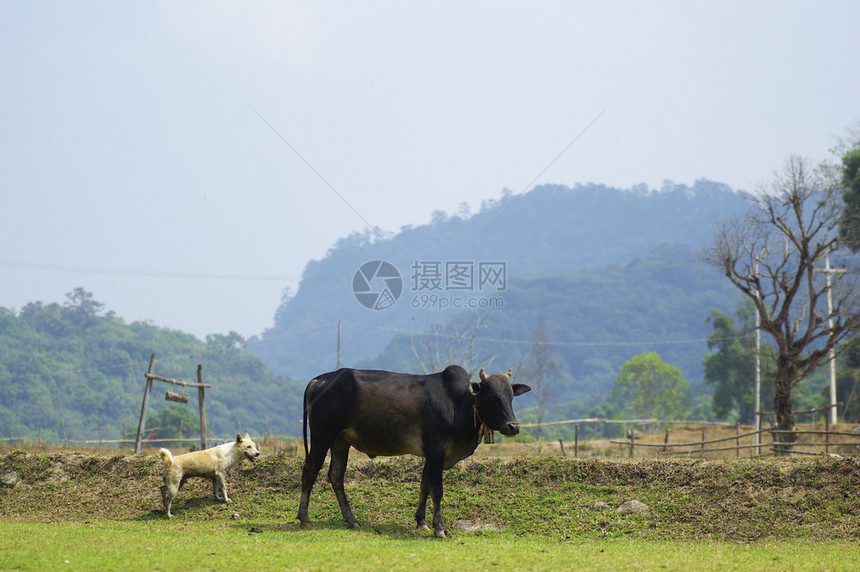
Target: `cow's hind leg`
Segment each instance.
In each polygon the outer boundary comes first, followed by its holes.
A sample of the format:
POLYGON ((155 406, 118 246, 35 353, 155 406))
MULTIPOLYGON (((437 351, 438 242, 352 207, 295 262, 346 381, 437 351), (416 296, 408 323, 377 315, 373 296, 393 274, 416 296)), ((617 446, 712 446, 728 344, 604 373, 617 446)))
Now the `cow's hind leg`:
POLYGON ((345 494, 344 485, 344 477, 347 464, 350 445, 339 436, 331 446, 331 457, 328 477, 333 489, 340 507, 343 516, 346 521, 349 528, 356 528, 360 526, 353 514, 350 506, 345 494))
POLYGON ((310 521, 308 517, 308 507, 311 490, 322 467, 329 445, 316 442, 312 442, 310 451, 304 462, 302 473, 302 490, 298 515, 301 525, 306 527, 310 527, 310 521))

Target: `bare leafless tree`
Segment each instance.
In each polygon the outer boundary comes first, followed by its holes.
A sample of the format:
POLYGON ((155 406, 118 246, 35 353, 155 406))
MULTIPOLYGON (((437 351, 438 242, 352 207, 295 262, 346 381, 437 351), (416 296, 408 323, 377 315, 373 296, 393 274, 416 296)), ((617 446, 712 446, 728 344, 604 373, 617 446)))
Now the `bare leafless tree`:
POLYGON ((858 322, 857 304, 858 296, 856 270, 832 273, 829 283, 821 271, 826 255, 840 255, 839 230, 842 190, 837 179, 811 167, 806 159, 791 156, 769 185, 761 187, 747 216, 728 221, 719 228, 713 245, 704 251, 705 260, 723 272, 738 289, 752 300, 760 319, 760 329, 771 336, 776 355, 774 370, 767 373, 774 385, 774 407, 777 429, 788 432, 775 434, 775 440, 787 444, 780 449, 787 452, 796 437, 794 433, 795 421, 791 401, 793 387, 827 360, 830 353, 858 322), (827 298, 829 289, 832 296, 832 310, 828 311, 827 298))
POLYGON ((522 371, 522 379, 532 387, 534 396, 537 401, 536 416, 536 437, 540 440, 542 431, 540 426, 543 422, 547 406, 552 396, 552 390, 553 382, 557 381, 560 370, 560 364, 553 349, 551 340, 548 333, 545 321, 541 318, 537 325, 528 351, 525 356, 522 371))
POLYGON ((473 320, 466 321, 462 319, 450 318, 443 325, 435 324, 418 336, 412 333, 411 340, 413 352, 418 363, 424 373, 436 372, 450 365, 461 365, 472 377, 480 368, 489 369, 505 342, 495 340, 480 344, 479 334, 488 327, 484 316, 477 314, 473 320))

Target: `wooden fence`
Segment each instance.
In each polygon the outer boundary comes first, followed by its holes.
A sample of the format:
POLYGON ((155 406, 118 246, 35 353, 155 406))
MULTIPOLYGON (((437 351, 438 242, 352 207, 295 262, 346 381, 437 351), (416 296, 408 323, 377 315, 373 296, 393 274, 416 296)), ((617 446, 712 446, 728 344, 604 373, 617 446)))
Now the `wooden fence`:
POLYGON ((782 431, 774 429, 741 432, 738 425, 736 434, 732 436, 708 439, 706 429, 701 430, 702 440, 695 441, 669 442, 671 432, 667 429, 662 443, 651 443, 631 432, 625 440, 610 440, 610 443, 619 445, 623 454, 632 457, 661 455, 711 457, 737 456, 765 456, 781 454, 810 455, 837 453, 841 455, 860 455, 860 433, 853 432, 809 429, 800 428, 793 431, 782 431), (773 439, 776 434, 792 434, 797 438, 794 442, 788 443, 773 439), (759 436, 759 442, 754 442, 755 436, 759 436))
MULTIPOLYGON (((799 425, 792 431, 782 431, 773 427, 757 430, 753 427, 716 422, 681 420, 637 419, 629 420, 616 420, 600 418, 587 418, 535 424, 522 424, 521 428, 533 428, 556 425, 574 425, 573 447, 566 447, 562 439, 558 440, 562 455, 566 455, 568 450, 572 449, 574 456, 579 456, 580 448, 579 426, 593 424, 595 428, 601 424, 622 425, 625 437, 621 439, 609 439, 608 443, 619 446, 619 455, 628 457, 669 456, 724 457, 741 456, 755 457, 781 454, 808 455, 836 453, 842 455, 860 455, 860 429, 846 431, 831 427, 828 413, 832 405, 811 410, 794 412, 796 416, 811 415, 811 424, 799 425), (666 429, 662 436, 653 432, 654 428, 671 425, 680 426, 673 429, 666 429), (775 437, 793 434, 793 441, 789 443, 775 437), (816 416, 823 413, 823 423, 816 423, 816 416), (627 428, 632 426, 642 428, 642 432, 627 428), (701 437, 694 440, 693 434, 701 437), (725 435, 733 429, 733 434, 725 435)), ((773 417, 773 412, 757 412, 761 418, 773 417)))

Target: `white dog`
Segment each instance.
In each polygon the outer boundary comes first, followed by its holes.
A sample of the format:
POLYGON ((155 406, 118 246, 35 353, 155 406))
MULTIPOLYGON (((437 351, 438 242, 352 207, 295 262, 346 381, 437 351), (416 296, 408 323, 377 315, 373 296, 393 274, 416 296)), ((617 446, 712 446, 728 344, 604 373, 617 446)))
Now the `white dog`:
POLYGON ((229 468, 246 458, 253 462, 260 454, 259 448, 246 432, 244 437, 237 433, 235 440, 208 449, 181 454, 174 457, 168 449, 160 448, 159 453, 165 465, 163 478, 165 484, 160 488, 167 516, 172 518, 171 505, 181 487, 189 477, 202 477, 211 479, 213 484, 213 493, 218 501, 231 502, 227 494, 226 473, 229 468))

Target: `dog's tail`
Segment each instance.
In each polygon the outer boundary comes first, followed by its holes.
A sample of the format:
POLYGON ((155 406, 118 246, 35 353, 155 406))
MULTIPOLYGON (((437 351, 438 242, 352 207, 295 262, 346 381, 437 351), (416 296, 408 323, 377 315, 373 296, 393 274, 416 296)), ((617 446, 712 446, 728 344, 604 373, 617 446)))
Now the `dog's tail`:
POLYGON ((159 451, 159 455, 166 466, 169 467, 173 464, 174 459, 172 454, 169 450, 165 448, 161 448, 159 451))

